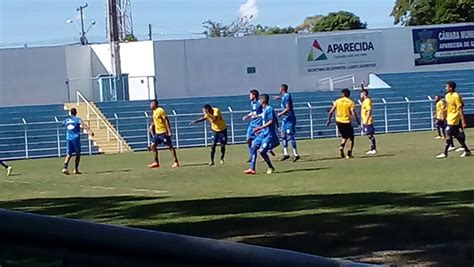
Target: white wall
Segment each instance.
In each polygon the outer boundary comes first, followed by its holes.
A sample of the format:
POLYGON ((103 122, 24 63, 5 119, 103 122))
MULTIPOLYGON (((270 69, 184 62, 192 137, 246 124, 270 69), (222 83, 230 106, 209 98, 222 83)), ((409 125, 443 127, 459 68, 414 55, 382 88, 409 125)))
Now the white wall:
MULTIPOLYGON (((122 73, 129 75, 129 90, 130 100, 138 100, 151 99, 155 98, 154 75, 155 77, 154 48, 153 42, 149 41, 144 41, 142 42, 138 42, 124 43, 120 44, 121 65, 122 73)), ((110 46, 109 44, 100 44, 96 45, 92 45, 92 74, 95 76, 112 72, 112 68, 110 46)))
POLYGON ((97 94, 96 90, 96 81, 92 79, 92 71, 91 48, 88 46, 73 45, 75 46, 66 46, 66 65, 68 81, 68 86, 70 98, 71 99, 67 101, 74 102, 76 99, 76 92, 79 91, 88 99, 94 99, 97 94))
POLYGON ((41 104, 62 103, 68 100, 68 92, 65 82, 67 78, 65 46, 58 46, 56 47, 26 48, 4 49, 0 49, 0 106, 41 104))

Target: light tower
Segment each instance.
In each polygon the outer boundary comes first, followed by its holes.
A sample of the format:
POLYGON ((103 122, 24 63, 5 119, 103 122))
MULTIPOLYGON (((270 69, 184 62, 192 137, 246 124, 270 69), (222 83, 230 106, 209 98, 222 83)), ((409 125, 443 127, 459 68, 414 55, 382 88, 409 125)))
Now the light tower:
POLYGON ((125 41, 125 40, 128 35, 133 35, 133 23, 132 16, 131 1, 129 0, 117 0, 117 20, 119 28, 119 37, 121 41, 125 41))

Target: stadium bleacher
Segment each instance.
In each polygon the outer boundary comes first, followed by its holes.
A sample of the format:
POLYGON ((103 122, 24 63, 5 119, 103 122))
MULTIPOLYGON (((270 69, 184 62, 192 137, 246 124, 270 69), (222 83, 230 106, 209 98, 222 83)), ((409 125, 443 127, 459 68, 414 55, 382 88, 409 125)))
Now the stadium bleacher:
MULTIPOLYGON (((388 89, 374 89, 369 92, 374 102, 375 125, 378 132, 394 132, 428 130, 432 128, 431 112, 432 104, 427 95, 442 94, 446 80, 457 81, 459 90, 466 100, 466 113, 474 113, 474 70, 458 70, 451 71, 387 74, 378 74, 378 76, 392 87, 388 89), (410 99, 410 104, 406 103, 406 98, 410 99)), ((22 119, 27 121, 28 157, 39 157, 58 156, 58 142, 57 138, 58 124, 55 119, 62 121, 67 114, 61 105, 50 105, 0 108, 0 158, 25 158, 25 126, 22 119)), ((244 96, 227 96, 225 97, 202 97, 179 99, 164 99, 159 102, 167 110, 174 132, 174 143, 180 147, 202 146, 210 139, 211 133, 204 124, 190 126, 189 122, 201 115, 201 108, 204 104, 209 103, 221 109, 229 126, 229 140, 233 143, 244 143, 247 123, 240 120, 248 111, 248 98, 244 96)), ((101 110, 134 150, 146 150, 148 143, 147 125, 150 120, 149 101, 121 101, 96 103, 101 110)), ((339 90, 292 93, 298 119, 297 132, 300 139, 328 137, 334 137, 336 133, 335 127, 325 127, 327 113, 333 100, 339 96, 339 90)), ((59 126, 60 155, 65 155, 65 130, 59 126)), ((82 138, 83 151, 88 154, 89 143, 87 138, 82 138)), ((98 148, 92 145, 91 152, 98 153, 98 148)), ((278 107, 280 101, 272 101, 273 106, 278 107)), ((352 98, 357 99, 359 94, 354 91, 352 98)))

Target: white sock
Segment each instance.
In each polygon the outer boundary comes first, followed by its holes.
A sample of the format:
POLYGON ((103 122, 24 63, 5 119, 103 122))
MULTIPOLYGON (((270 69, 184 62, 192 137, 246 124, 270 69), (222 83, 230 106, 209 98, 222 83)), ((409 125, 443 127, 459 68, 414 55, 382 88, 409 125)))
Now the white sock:
POLYGON ((284 156, 288 156, 288 148, 284 147, 283 150, 283 154, 284 156))
POLYGON ((298 156, 298 152, 296 148, 293 148, 293 153, 296 158, 298 156))

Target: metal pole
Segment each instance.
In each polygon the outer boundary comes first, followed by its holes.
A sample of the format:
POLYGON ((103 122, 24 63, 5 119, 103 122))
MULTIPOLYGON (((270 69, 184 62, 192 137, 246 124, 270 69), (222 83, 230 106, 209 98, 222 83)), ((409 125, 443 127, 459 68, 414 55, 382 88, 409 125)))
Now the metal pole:
POLYGON ((69 79, 66 79, 65 84, 66 84, 67 94, 69 104, 71 102, 70 89, 69 83, 69 79))
POLYGON ((407 103, 407 115, 408 123, 407 121, 408 126, 408 130, 410 133, 412 129, 411 124, 411 107, 410 109, 411 104, 408 98, 406 97, 405 96, 405 100, 407 103))
POLYGON ((150 24, 148 24, 148 37, 151 42, 152 39, 152 25, 150 24))
POLYGON ((204 121, 204 144, 206 148, 208 145, 208 141, 207 136, 208 138, 207 133, 207 121, 204 121))
POLYGON ((89 136, 88 137, 88 147, 89 155, 92 155, 92 142, 89 136))
POLYGON ((119 132, 119 118, 117 114, 115 112, 114 115, 116 122, 116 128, 118 134, 119 132))
POLYGON ((382 100, 384 104, 384 117, 385 129, 385 133, 388 134, 388 115, 387 106, 387 102, 383 97, 382 100))
POLYGON ((58 116, 54 116, 57 128, 56 135, 57 133, 57 145, 58 157, 61 157, 61 153, 60 138, 60 128, 59 121, 57 117, 58 116))
POLYGON ((24 133, 25 149, 25 158, 28 159, 29 159, 29 151, 28 144, 27 123, 25 119, 26 118, 22 118, 22 119, 24 126, 24 133))
POLYGON ((431 126, 431 130, 434 130, 435 128, 433 115, 434 113, 433 100, 430 95, 429 97, 428 95, 428 98, 430 102, 430 110, 431 126))
POLYGON ((176 148, 180 149, 179 148, 179 136, 178 119, 178 115, 176 111, 174 110, 172 110, 172 112, 174 116, 174 121, 175 127, 174 125, 175 130, 175 134, 176 136, 175 140, 176 144, 176 148))
POLYGON ((314 139, 314 131, 313 126, 314 128, 313 122, 313 118, 312 105, 308 102, 307 104, 309 111, 310 128, 310 138, 313 139, 314 139))
POLYGON ((231 136, 232 144, 235 144, 234 127, 234 116, 232 108, 229 105, 228 109, 231 115, 231 136))
POLYGON ((147 146, 151 145, 150 144, 150 138, 149 127, 150 129, 149 119, 148 119, 149 117, 147 112, 144 112, 144 113, 146 120, 146 130, 147 142, 147 146))

